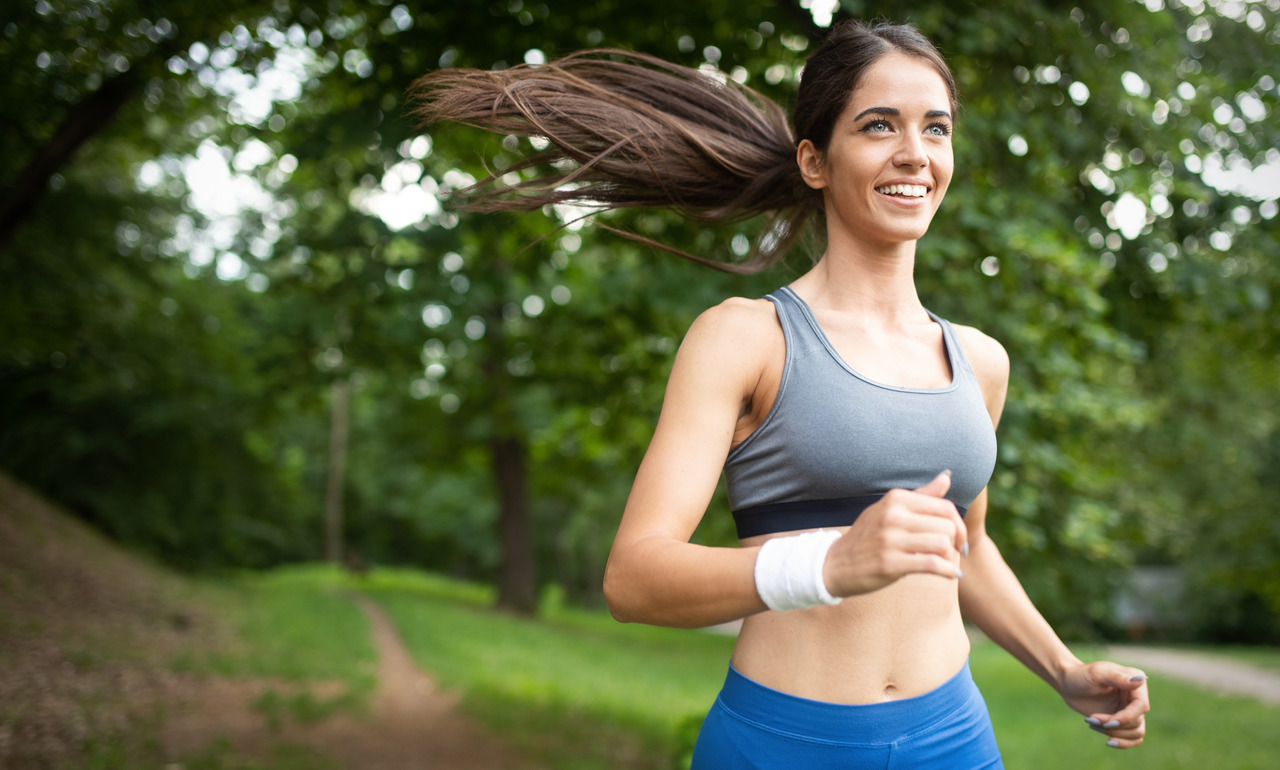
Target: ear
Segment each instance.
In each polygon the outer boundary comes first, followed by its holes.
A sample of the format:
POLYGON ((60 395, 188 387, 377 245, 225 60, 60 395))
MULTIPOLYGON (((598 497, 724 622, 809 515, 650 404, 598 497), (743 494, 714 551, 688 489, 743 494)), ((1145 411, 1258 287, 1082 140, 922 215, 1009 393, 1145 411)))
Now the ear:
POLYGON ((797 163, 802 177, 807 185, 816 190, 825 188, 829 184, 826 180, 822 154, 809 139, 803 139, 797 147, 797 163))

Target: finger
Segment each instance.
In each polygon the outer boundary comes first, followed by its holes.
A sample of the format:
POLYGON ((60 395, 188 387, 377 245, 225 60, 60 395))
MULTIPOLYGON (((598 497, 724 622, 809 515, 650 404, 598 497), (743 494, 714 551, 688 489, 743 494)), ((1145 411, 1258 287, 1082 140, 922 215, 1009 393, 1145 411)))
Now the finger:
POLYGON ((1144 697, 1135 699, 1119 711, 1101 720, 1104 727, 1113 723, 1126 727, 1141 724, 1145 715, 1150 709, 1150 703, 1145 697, 1145 690, 1144 697))
POLYGON ((953 561, 935 554, 917 553, 888 553, 881 556, 884 574, 897 578, 910 574, 931 574, 950 579, 960 579, 963 574, 953 561))
POLYGON ((925 485, 914 490, 919 493, 938 498, 943 497, 949 489, 951 484, 951 470, 944 470, 933 479, 925 485))
POLYGON ((1143 742, 1143 738, 1140 737, 1135 739, 1117 738, 1111 738, 1107 740, 1107 746, 1119 749, 1123 749, 1132 748, 1139 745, 1143 742))
POLYGON ((911 514, 922 514, 940 519, 948 520, 947 530, 951 533, 957 551, 965 555, 968 551, 967 529, 954 504, 943 496, 950 484, 950 471, 944 471, 927 484, 915 490, 894 489, 885 495, 885 512, 890 518, 888 523, 910 529, 920 529, 922 519, 913 518, 911 514))
POLYGON ((1136 690, 1145 687, 1147 676, 1142 670, 1108 661, 1101 661, 1093 665, 1093 678, 1097 683, 1119 690, 1136 690))
POLYGON ((1145 734, 1145 725, 1140 722, 1134 726, 1122 726, 1109 729, 1102 726, 1090 724, 1089 729, 1102 734, 1112 737, 1132 740, 1135 739, 1141 739, 1145 734))
POLYGON ((954 547, 954 542, 950 532, 917 532, 899 533, 891 538, 888 546, 908 554, 930 554, 939 556, 949 561, 954 566, 958 559, 959 553, 954 547))
POLYGON ((954 503, 944 498, 932 498, 927 497, 914 499, 915 507, 914 512, 932 517, 937 521, 946 522, 943 530, 950 534, 956 550, 964 555, 968 555, 968 530, 954 503))

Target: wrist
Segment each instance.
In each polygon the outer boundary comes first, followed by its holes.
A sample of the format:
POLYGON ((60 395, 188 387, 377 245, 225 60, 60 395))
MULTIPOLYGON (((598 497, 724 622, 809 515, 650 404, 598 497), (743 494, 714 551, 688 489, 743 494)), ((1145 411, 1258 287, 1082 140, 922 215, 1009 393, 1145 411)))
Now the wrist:
POLYGON ((819 530, 791 536, 770 539, 762 545, 757 555, 754 573, 757 591, 764 603, 772 610, 780 612, 817 606, 838 604, 841 599, 830 594, 824 579, 824 568, 827 554, 831 546, 841 536, 837 530, 819 530))
POLYGON ((1083 664, 1082 660, 1065 648, 1050 661, 1043 676, 1050 685, 1059 693, 1063 692, 1067 679, 1071 672, 1083 664))

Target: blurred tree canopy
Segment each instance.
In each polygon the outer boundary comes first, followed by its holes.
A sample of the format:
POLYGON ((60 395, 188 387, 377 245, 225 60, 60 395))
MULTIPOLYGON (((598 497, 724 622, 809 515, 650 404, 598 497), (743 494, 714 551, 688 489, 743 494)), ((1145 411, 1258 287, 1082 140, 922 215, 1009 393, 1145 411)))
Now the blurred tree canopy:
MULTIPOLYGON (((40 0, 9 9, 0 20, 0 58, 7 70, 0 164, 0 464, 120 538, 185 567, 255 566, 321 556, 332 395, 349 392, 343 535, 352 561, 409 563, 498 581, 501 605, 528 612, 546 585, 593 602, 613 530, 660 405, 666 372, 683 331, 699 311, 729 295, 760 296, 805 269, 805 252, 762 277, 724 276, 625 241, 562 210, 522 216, 464 215, 440 206, 442 194, 516 161, 531 142, 444 125, 422 135, 406 117, 405 92, 416 77, 438 66, 506 67, 600 45, 638 49, 745 83, 788 105, 805 55, 828 22, 815 2, 528 2, 423 3, 218 0, 160 11, 149 3, 40 0)), ((948 56, 961 88, 956 183, 918 254, 918 285, 930 309, 1001 339, 1014 363, 992 500, 992 530, 1040 608, 1068 633, 1109 632, 1111 590, 1132 564, 1179 564, 1187 570, 1189 632, 1212 638, 1280 639, 1280 521, 1266 513, 1280 491, 1278 257, 1276 184, 1243 189, 1227 178, 1280 169, 1280 127, 1276 120, 1280 1, 1023 2, 1017 9, 972 3, 893 4, 844 0, 834 15, 912 21, 948 56)), ((708 231, 661 212, 609 214, 609 223, 699 254, 742 255, 761 234, 756 224, 708 231)), ((731 543, 732 528, 719 502, 696 534, 703 542, 731 543)))

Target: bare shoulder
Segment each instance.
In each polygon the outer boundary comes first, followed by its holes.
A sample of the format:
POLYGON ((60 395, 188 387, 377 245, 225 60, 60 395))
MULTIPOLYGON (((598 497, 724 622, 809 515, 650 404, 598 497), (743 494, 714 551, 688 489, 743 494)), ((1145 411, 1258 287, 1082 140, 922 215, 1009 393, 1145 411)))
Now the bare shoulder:
POLYGON ((997 420, 1002 410, 1007 392, 1010 369, 1010 362, 1007 352, 1001 343, 976 328, 962 325, 953 325, 956 335, 977 378, 993 420, 997 420))
POLYGON ((705 356, 724 357, 740 362, 745 362, 764 353, 771 339, 782 344, 782 332, 771 302, 765 299, 750 299, 736 297, 728 299, 702 312, 691 326, 682 345, 682 353, 688 347, 701 358, 705 356))
POLYGON ((673 370, 673 378, 683 381, 687 378, 698 380, 709 378, 739 395, 753 392, 766 366, 772 361, 781 357, 778 353, 785 344, 781 328, 771 302, 765 299, 730 298, 702 312, 691 326, 680 347, 673 370))
POLYGON ((715 335, 718 338, 749 338, 773 332, 781 333, 772 303, 766 299, 750 299, 739 297, 731 297, 702 312, 689 331, 715 335))
POLYGON ((957 337, 976 374, 982 379, 990 378, 1007 380, 1010 366, 1008 354, 1000 342, 974 327, 959 325, 953 325, 957 337))

